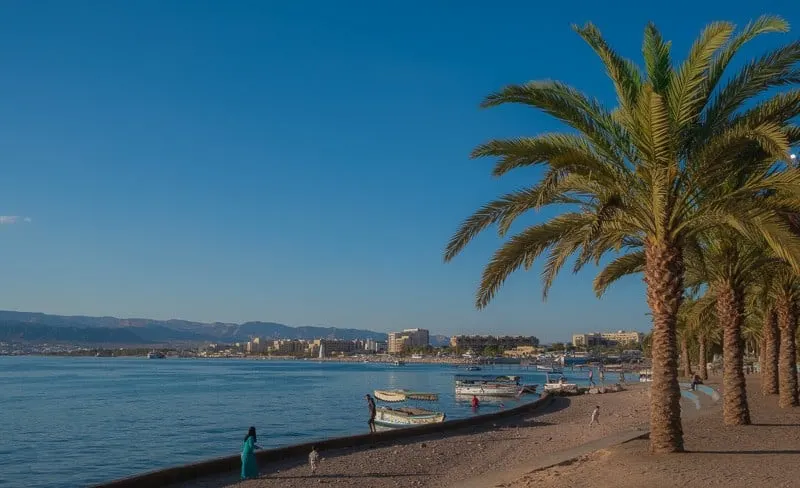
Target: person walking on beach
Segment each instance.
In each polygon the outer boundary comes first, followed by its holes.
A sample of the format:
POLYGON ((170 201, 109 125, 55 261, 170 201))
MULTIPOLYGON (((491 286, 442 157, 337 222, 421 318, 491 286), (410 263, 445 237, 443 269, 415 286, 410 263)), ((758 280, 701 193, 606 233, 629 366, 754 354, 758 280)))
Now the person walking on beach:
POLYGON ((601 367, 599 370, 599 379, 602 385, 603 384, 604 384, 605 379, 605 375, 604 368, 601 367))
POLYGON ((593 378, 593 369, 590 368, 589 371, 589 376, 588 378, 590 387, 591 386, 596 386, 596 385, 593 378))
POLYGON ((256 431, 255 427, 251 426, 243 442, 243 446, 241 456, 242 467, 241 468, 241 479, 254 479, 259 477, 259 470, 255 454, 255 449, 261 449, 261 447, 256 444, 257 440, 256 431))
POLYGON ((596 423, 599 425, 600 424, 599 419, 599 414, 600 408, 599 406, 595 406, 594 410, 592 411, 590 424, 589 425, 591 426, 596 423))
POLYGON ((372 397, 368 393, 365 397, 368 403, 369 414, 369 418, 368 423, 370 429, 370 433, 376 433, 375 423, 376 409, 375 403, 372 397))
POLYGON ((319 460, 319 454, 316 449, 315 446, 312 446, 312 449, 309 455, 309 461, 311 472, 313 475, 315 473, 318 466, 319 460))

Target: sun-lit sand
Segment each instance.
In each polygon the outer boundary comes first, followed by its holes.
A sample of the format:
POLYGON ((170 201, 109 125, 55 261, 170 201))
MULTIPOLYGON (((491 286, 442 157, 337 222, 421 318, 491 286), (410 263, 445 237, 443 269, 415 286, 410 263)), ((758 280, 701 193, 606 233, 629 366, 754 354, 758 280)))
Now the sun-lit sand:
POLYGON ((686 454, 657 456, 647 453, 647 440, 638 440, 592 453, 567 466, 558 466, 531 474, 505 487, 510 488, 578 487, 657 488, 699 486, 704 488, 719 487, 733 488, 744 487, 800 487, 800 408, 784 409, 777 408, 777 396, 761 396, 758 375, 749 375, 747 386, 753 426, 723 426, 720 410, 684 422, 686 454))

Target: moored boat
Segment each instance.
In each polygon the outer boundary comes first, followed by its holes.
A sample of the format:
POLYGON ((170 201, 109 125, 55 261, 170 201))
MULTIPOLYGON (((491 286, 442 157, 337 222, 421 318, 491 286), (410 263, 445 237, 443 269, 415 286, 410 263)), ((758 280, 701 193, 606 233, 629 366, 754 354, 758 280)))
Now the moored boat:
POLYGON ((522 388, 519 383, 520 378, 517 376, 455 376, 455 395, 503 396, 510 397, 516 396, 522 393, 522 388))
POLYGON ((147 354, 147 358, 150 359, 164 359, 166 356, 161 352, 153 350, 147 354))
POLYGON ((398 408, 382 407, 376 408, 375 424, 391 427, 404 427, 440 423, 444 421, 446 416, 443 412, 436 412, 419 408, 407 407, 398 408))
POLYGON ((540 365, 536 365, 536 370, 552 374, 561 374, 563 373, 563 369, 554 365, 544 365, 538 364, 540 365))
POLYGON ((577 384, 573 383, 568 383, 564 380, 563 376, 557 380, 553 379, 548 376, 545 383, 544 388, 544 392, 557 393, 578 393, 578 388, 577 384))
POLYGON ((435 401, 438 401, 438 394, 425 392, 417 392, 401 389, 395 389, 393 390, 376 390, 373 392, 375 398, 387 402, 400 402, 408 400, 435 401))

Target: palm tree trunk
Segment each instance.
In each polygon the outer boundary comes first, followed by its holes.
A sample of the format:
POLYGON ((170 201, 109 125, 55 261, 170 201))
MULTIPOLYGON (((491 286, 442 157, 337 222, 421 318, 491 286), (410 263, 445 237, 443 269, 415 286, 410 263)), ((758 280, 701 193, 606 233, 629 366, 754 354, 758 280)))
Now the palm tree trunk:
POLYGON ((687 341, 686 337, 682 336, 680 338, 681 361, 682 365, 682 369, 685 377, 690 378, 694 375, 691 367, 691 363, 689 355, 688 341, 687 341))
POLYGON ((707 358, 706 343, 706 338, 705 334, 700 333, 698 337, 698 342, 699 370, 699 374, 702 380, 708 380, 707 358))
POLYGON ((717 284, 718 291, 716 307, 718 319, 723 329, 723 420, 726 425, 747 425, 751 424, 747 400, 745 377, 743 369, 743 342, 741 332, 744 315, 744 293, 730 282, 717 284))
POLYGON ((779 390, 778 385, 778 347, 779 336, 777 322, 777 315, 773 309, 770 309, 765 312, 765 319, 762 332, 763 340, 761 369, 762 375, 762 393, 766 395, 778 394, 779 390))
POLYGON ((681 420, 680 397, 680 388, 678 382, 678 361, 676 328, 678 311, 683 295, 683 281, 684 265, 680 248, 673 245, 648 241, 645 246, 645 257, 646 261, 644 277, 647 300, 653 319, 653 326, 651 347, 652 365, 650 440, 650 450, 655 453, 680 452, 684 451, 681 420))
POLYGON ((792 407, 798 405, 796 354, 795 334, 797 326, 797 319, 793 305, 787 296, 780 296, 777 303, 777 318, 780 335, 779 368, 779 406, 785 408, 792 407))

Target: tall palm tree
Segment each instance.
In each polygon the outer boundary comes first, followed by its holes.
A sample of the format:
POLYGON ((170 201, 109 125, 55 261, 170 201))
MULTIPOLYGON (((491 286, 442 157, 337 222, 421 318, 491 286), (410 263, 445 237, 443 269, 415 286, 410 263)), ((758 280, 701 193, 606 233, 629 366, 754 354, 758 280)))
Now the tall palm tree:
POLYGON ((800 281, 793 271, 783 267, 774 274, 773 289, 775 301, 775 307, 780 338, 778 376, 779 380, 779 405, 784 408, 798 406, 798 387, 796 347, 796 337, 798 317, 797 310, 797 305, 800 298, 800 281))
POLYGON ((762 394, 767 395, 778 394, 778 378, 779 334, 775 304, 771 291, 771 285, 774 278, 772 273, 775 267, 771 265, 765 267, 757 273, 750 289, 749 299, 747 307, 749 311, 761 321, 761 353, 759 357, 761 378, 761 386, 762 394))
POLYGON ((486 142, 473 150, 473 157, 499 157, 493 173, 498 177, 518 167, 542 165, 547 168, 539 183, 490 202, 466 220, 448 243, 444 259, 449 262, 479 233, 495 223, 504 236, 516 218, 527 211, 557 204, 573 209, 524 230, 501 246, 484 270, 475 303, 481 309, 489 303, 509 275, 521 267, 529 269, 537 258, 549 250, 543 273, 544 295, 569 257, 576 255, 575 271, 613 251, 620 254, 596 277, 594 287, 599 296, 618 275, 643 271, 648 305, 653 316, 651 419, 651 451, 658 452, 683 451, 679 385, 677 380, 676 319, 683 294, 684 244, 696 234, 722 225, 744 234, 762 235, 776 251, 799 269, 800 240, 786 230, 776 216, 776 210, 752 196, 775 187, 800 188, 800 179, 755 171, 738 189, 717 191, 718 179, 738 164, 738 155, 754 153, 775 159, 785 156, 792 134, 786 124, 790 103, 776 95, 742 113, 743 104, 761 93, 794 80, 792 66, 800 57, 800 41, 750 62, 724 86, 721 81, 729 63, 741 46, 762 33, 788 31, 787 23, 777 17, 762 17, 734 36, 735 25, 724 22, 710 24, 695 41, 685 61, 673 67, 670 45, 651 22, 644 30, 644 70, 612 50, 593 24, 574 28, 603 61, 617 94, 617 107, 610 109, 566 84, 553 81, 538 81, 508 86, 484 100, 484 108, 515 102, 543 110, 576 131, 486 142))
POLYGON ((680 347, 680 365, 683 375, 688 378, 692 378, 694 374, 691 367, 691 362, 689 350, 689 342, 693 332, 690 323, 690 315, 694 305, 694 301, 687 299, 681 304, 676 325, 676 331, 680 347))
POLYGON ((687 319, 687 323, 690 333, 695 339, 697 343, 698 353, 698 362, 699 376, 704 380, 708 380, 708 351, 713 345, 717 345, 721 343, 721 335, 715 313, 716 301, 714 295, 707 292, 696 300, 686 312, 687 319))

